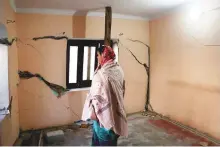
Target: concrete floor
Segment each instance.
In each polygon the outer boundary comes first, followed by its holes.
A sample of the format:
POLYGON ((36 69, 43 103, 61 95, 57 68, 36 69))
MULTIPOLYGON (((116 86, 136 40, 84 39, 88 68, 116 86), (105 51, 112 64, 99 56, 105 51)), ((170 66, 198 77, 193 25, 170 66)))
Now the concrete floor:
MULTIPOLYGON (((207 145, 213 145, 213 144, 200 137, 196 136, 196 135, 186 131, 170 123, 160 119, 154 119, 138 114, 128 117, 128 122, 129 134, 128 138, 122 137, 119 138, 118 145, 121 146, 176 146, 183 146, 200 145, 202 141, 203 143, 207 145)), ((65 141, 61 143, 62 142, 55 142, 52 144, 48 144, 50 145, 73 146, 89 146, 91 142, 92 136, 92 132, 91 128, 77 128, 75 129, 68 129, 64 130, 65 134, 65 141)))

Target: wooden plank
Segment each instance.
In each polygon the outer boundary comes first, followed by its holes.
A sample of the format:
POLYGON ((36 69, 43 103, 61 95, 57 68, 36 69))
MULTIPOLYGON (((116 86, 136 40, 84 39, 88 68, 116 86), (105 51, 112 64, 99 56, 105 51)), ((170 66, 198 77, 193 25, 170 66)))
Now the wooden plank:
POLYGON ((112 8, 110 7, 106 7, 105 10, 105 31, 104 44, 110 46, 111 35, 111 31, 112 19, 112 8))

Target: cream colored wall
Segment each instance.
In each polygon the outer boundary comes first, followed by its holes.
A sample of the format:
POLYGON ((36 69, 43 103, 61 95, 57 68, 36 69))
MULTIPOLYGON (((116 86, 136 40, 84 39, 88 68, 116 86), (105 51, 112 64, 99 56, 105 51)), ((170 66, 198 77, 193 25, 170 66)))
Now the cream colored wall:
MULTIPOLYGON (((24 43, 33 45, 35 48, 19 43, 19 70, 27 70, 34 73, 39 73, 47 79, 47 80, 65 87, 66 77, 66 41, 64 40, 57 41, 51 40, 41 40, 34 42, 29 39, 33 37, 49 35, 57 35, 62 32, 66 32, 67 36, 82 37, 86 34, 86 38, 103 38, 104 34, 104 18, 99 18, 87 17, 85 26, 85 18, 81 17, 34 14, 17 14, 17 30, 18 36, 24 43), (82 28, 86 27, 86 31, 82 28)), ((20 80, 19 91, 20 125, 23 130, 34 128, 34 129, 67 124, 79 119, 81 119, 74 115, 72 111, 81 116, 83 106, 87 91, 75 92, 71 92, 59 99, 54 96, 50 89, 37 79, 32 79, 28 80, 20 80), (66 108, 70 106, 70 110, 66 108)), ((125 106, 128 113, 136 112, 144 109, 146 86, 146 75, 144 70, 125 49, 121 48, 120 51, 120 62, 125 72, 127 85, 125 101, 125 106)), ((115 37, 122 32, 126 35, 135 39, 139 39, 145 42, 149 42, 149 37, 148 22, 144 21, 128 20, 113 19, 112 34, 112 38, 115 37)), ((140 60, 144 62, 147 61, 147 51, 145 47, 134 43, 123 41, 124 44, 130 47, 140 60)))
MULTIPOLYGON (((119 46, 119 63, 122 67, 125 73, 126 87, 125 100, 124 102, 127 113, 132 113, 144 110, 145 103, 146 99, 146 89, 147 78, 145 69, 139 64, 137 62, 129 52, 123 47, 119 46)), ((124 38, 130 38, 140 40, 144 42, 149 44, 149 25, 148 21, 138 20, 115 19, 112 19, 112 25, 111 38, 119 38, 124 46, 128 47, 137 57, 140 61, 146 63, 147 61, 147 48, 139 43, 133 43, 124 38), (124 37, 119 37, 120 32, 124 34, 124 37)), ((105 22, 103 17, 87 17, 86 24, 86 38, 104 38, 104 30, 105 22)))
POLYGON ((150 22, 150 41, 152 49, 151 52, 151 92, 150 99, 155 111, 171 117, 173 119, 182 122, 182 123, 196 128, 201 131, 208 133, 217 138, 220 139, 220 110, 219 112, 220 96, 220 46, 204 46, 205 43, 206 45, 213 44, 219 44, 219 21, 220 13, 218 10, 214 11, 207 11, 211 8, 209 3, 214 4, 210 1, 205 1, 203 6, 196 4, 192 4, 182 7, 180 11, 154 20, 150 22), (195 10, 195 6, 199 6, 201 10, 206 9, 201 15, 194 17, 198 14, 195 10), (206 5, 210 7, 207 9, 206 5))
MULTIPOLYGON (((72 36, 72 16, 45 15, 21 14, 17 14, 17 32, 20 39, 26 44, 31 44, 35 48, 19 43, 19 70, 26 70, 35 73, 39 73, 47 80, 53 83, 61 85, 65 87, 66 83, 66 40, 61 40, 57 41, 53 40, 46 40, 32 41, 30 38, 41 36, 52 35, 62 35, 59 33, 66 32, 66 36, 72 36)), ((81 112, 84 101, 85 96, 85 92, 75 92, 69 93, 64 96, 60 99, 57 99, 50 89, 43 83, 34 77, 33 79, 27 80, 20 80, 19 90, 20 100, 19 98, 20 118, 20 125, 23 130, 34 128, 34 129, 67 124, 79 119, 73 112, 81 116, 81 112)))
MULTIPOLYGON (((215 21, 219 16, 218 11, 211 11, 200 17, 199 21, 195 22, 189 20, 189 9, 183 8, 180 12, 157 19, 150 22, 150 44, 152 48, 151 73, 152 77, 151 84, 151 102, 155 110, 185 124, 196 128, 202 131, 209 133, 215 137, 220 138, 219 118, 220 114, 218 110, 219 98, 219 62, 218 54, 220 54, 218 46, 206 47, 200 44, 214 44, 218 43, 218 30, 219 22, 215 21)), ((52 82, 65 86, 65 63, 66 45, 64 40, 59 41, 45 40, 34 42, 29 39, 36 36, 55 35, 64 31, 70 36, 84 35, 84 32, 78 32, 74 34, 74 22, 74 17, 70 16, 27 14, 18 14, 16 19, 18 36, 26 43, 32 44, 35 48, 18 43, 19 49, 19 70, 26 70, 41 73, 45 78, 52 82)), ((20 125, 22 129, 40 128, 70 123, 78 119, 72 112, 73 111, 81 115, 84 101, 87 91, 81 92, 73 92, 66 95, 58 100, 45 85, 36 79, 20 81, 19 90, 20 125)), ((126 82, 126 88, 125 105, 127 113, 137 112, 144 109, 146 89, 146 74, 144 70, 124 48, 120 47, 119 54, 119 62, 124 70, 126 82)), ((5 135, 3 140, 4 144, 11 144, 16 137, 18 132, 17 114, 16 99, 17 97, 15 85, 17 79, 15 71, 17 70, 16 53, 16 48, 14 45, 9 53, 10 67, 10 90, 13 94, 15 98, 13 110, 14 114, 11 119, 7 118, 3 124, 7 125, 3 131, 5 135)), ((112 38, 118 38, 118 33, 124 33, 127 37, 141 40, 149 44, 149 25, 147 21, 113 19, 112 30, 112 38)), ((104 34, 104 18, 98 17, 86 17, 86 38, 103 38, 104 34)), ((130 48, 142 62, 147 62, 147 51, 145 47, 121 38, 122 43, 130 48)), ((16 36, 14 24, 11 24, 8 30, 12 34, 16 36)), ((13 14, 11 10, 7 15, 13 18, 13 14)), ((81 26, 78 22, 75 26, 81 26)), ((81 18, 76 19, 81 20, 81 18)))
MULTIPOLYGON (((18 79, 17 71, 18 67, 18 59, 16 43, 15 43, 10 47, 8 48, 9 60, 9 88, 10 96, 13 96, 12 106, 11 115, 6 116, 4 120, 1 123, 1 145, 13 145, 13 144, 17 138, 19 133, 19 118, 18 99, 17 87, 18 79)), ((6 22, 7 19, 12 20, 16 20, 14 11, 12 9, 9 3, 9 0, 3 0, 1 3, 0 8, 2 12, 0 19, 0 23, 2 23, 6 26, 9 38, 16 37, 16 23, 12 23, 8 24, 6 22)))

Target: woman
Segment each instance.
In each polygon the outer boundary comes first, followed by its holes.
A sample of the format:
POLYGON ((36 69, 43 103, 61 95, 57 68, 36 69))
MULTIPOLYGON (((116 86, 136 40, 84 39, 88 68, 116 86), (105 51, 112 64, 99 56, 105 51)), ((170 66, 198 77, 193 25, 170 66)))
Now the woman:
POLYGON ((115 54, 112 48, 108 46, 104 46, 98 49, 97 56, 99 64, 98 68, 95 72, 92 82, 92 84, 89 95, 87 97, 84 107, 82 118, 82 120, 86 120, 90 119, 94 120, 93 127, 93 131, 92 146, 117 146, 117 141, 120 136, 126 136, 128 135, 126 115, 123 103, 123 99, 125 90, 124 74, 120 66, 114 61, 115 57, 115 54))

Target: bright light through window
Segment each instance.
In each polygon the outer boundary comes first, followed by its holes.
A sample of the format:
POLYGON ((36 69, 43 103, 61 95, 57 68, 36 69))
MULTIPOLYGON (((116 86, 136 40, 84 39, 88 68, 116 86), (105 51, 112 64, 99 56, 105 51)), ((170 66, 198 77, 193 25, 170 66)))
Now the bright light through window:
MULTIPOLYGON (((96 61, 97 56, 96 54, 97 48, 101 47, 104 43, 104 40, 92 40, 84 39, 86 40, 80 39, 82 40, 76 39, 77 40, 72 39, 67 41, 67 63, 66 72, 67 70, 66 76, 67 76, 66 80, 66 84, 68 89, 90 87, 92 82, 96 66, 98 65, 97 60, 96 61)), ((115 61, 118 62, 119 58, 118 54, 119 50, 118 46, 114 42, 113 47, 113 49, 116 55, 116 57, 115 61)), ((113 44, 113 39, 112 42, 113 44)))
POLYGON ((84 48, 84 54, 83 67, 83 80, 87 80, 88 78, 88 67, 89 69, 88 64, 89 59, 88 61, 89 55, 89 48, 90 47, 86 46, 84 48))
POLYGON ((76 46, 70 46, 70 54, 69 69, 69 83, 77 83, 77 69, 78 53, 78 47, 76 46))

